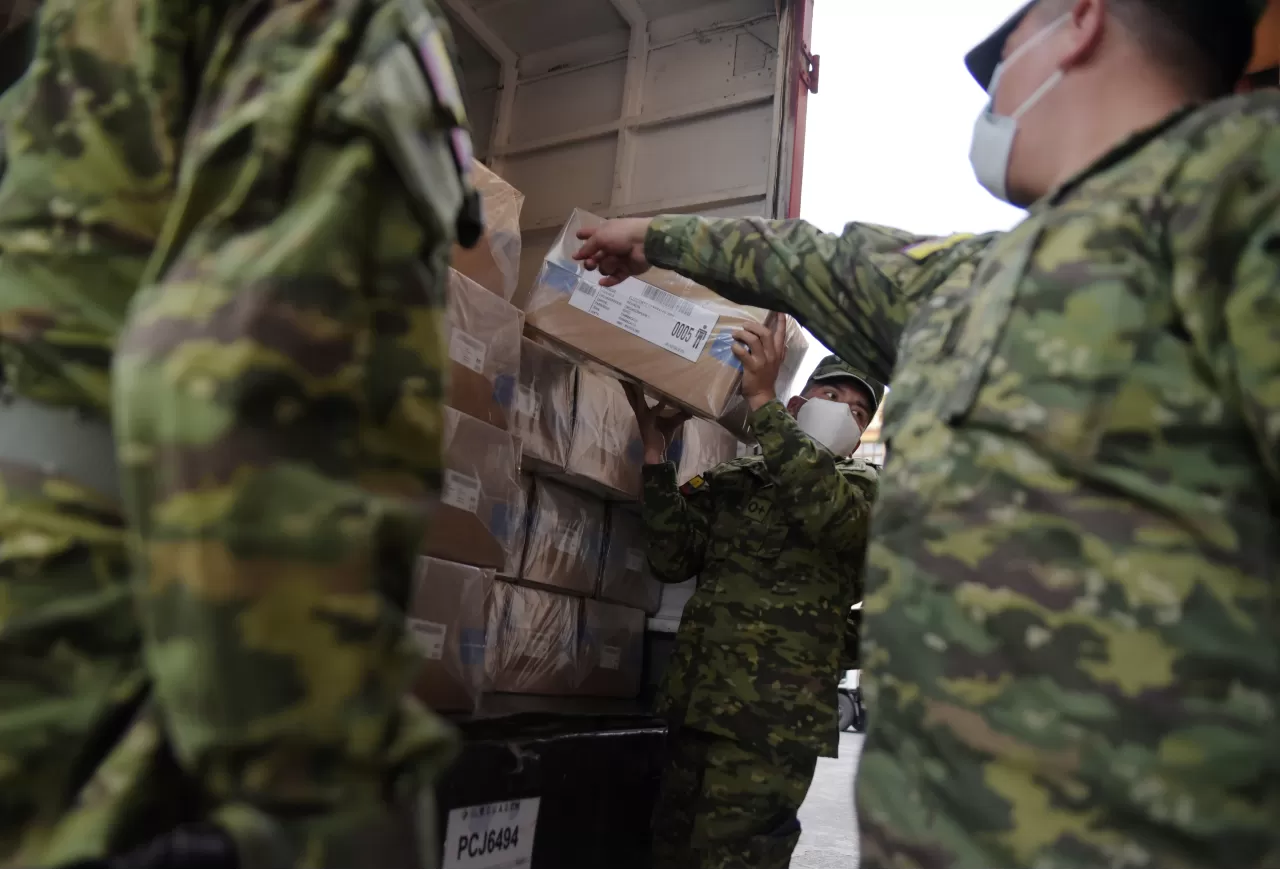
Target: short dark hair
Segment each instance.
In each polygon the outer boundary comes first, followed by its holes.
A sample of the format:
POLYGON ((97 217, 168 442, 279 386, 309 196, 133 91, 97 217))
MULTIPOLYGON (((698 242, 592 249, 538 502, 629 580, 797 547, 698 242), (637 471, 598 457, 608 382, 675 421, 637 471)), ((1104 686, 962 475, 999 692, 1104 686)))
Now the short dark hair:
MULTIPOLYGON (((1111 10, 1117 20, 1152 60, 1165 70, 1195 99, 1212 99, 1231 93, 1243 76, 1253 52, 1253 36, 1256 17, 1243 2, 1196 0, 1108 0, 1111 10)), ((1052 0, 1041 4, 1043 14, 1060 15, 1071 7, 1072 0, 1052 0)))
POLYGON ((1151 57, 1177 77, 1181 84, 1198 97, 1207 99, 1219 97, 1232 92, 1244 73, 1253 51, 1254 18, 1245 10, 1245 4, 1227 2, 1209 3, 1204 0, 1111 0, 1117 18, 1151 57))

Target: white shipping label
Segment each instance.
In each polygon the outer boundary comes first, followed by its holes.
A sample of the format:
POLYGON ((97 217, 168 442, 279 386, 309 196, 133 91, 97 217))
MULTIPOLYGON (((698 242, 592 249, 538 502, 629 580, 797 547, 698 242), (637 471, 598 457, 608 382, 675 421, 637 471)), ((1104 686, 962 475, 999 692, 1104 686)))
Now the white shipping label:
POLYGON ((540 802, 540 798, 524 798, 451 810, 448 816, 443 847, 443 868, 530 868, 540 802))
POLYGON ((603 669, 616 670, 620 669, 621 655, 621 647, 617 646, 603 646, 601 651, 600 664, 603 669))
POLYGON ((447 625, 414 618, 408 618, 408 628, 413 642, 423 656, 430 660, 442 660, 447 632, 447 625))
POLYGON ((453 329, 450 337, 449 354, 452 361, 483 375, 487 349, 483 342, 459 329, 453 329))
POLYGON ((646 564, 646 559, 644 551, 636 548, 629 548, 626 553, 626 570, 629 572, 642 572, 646 564))
POLYGON ((474 513, 478 510, 481 493, 481 487, 478 479, 460 473, 452 470, 444 470, 444 488, 442 500, 444 504, 467 512, 474 513))
POLYGON ((517 388, 516 401, 516 410, 519 415, 524 416, 536 421, 540 418, 541 404, 541 397, 531 388, 522 385, 517 388))
POLYGON ((718 319, 716 314, 697 304, 633 278, 611 287, 602 287, 584 280, 579 280, 570 300, 571 305, 691 362, 697 361, 718 319))

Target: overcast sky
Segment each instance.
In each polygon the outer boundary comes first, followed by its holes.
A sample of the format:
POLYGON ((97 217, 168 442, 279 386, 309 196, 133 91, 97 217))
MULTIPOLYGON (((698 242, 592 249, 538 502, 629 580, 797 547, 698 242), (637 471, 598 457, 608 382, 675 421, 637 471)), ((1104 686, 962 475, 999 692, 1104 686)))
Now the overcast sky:
MULTIPOLYGON (((1019 7, 1024 0, 815 0, 812 50, 821 57, 819 93, 809 97, 802 207, 802 216, 828 232, 837 232, 850 220, 880 223, 927 235, 1007 229, 1021 219, 1022 211, 998 202, 976 184, 967 158, 974 119, 987 98, 964 68, 963 55, 1019 7)), ((813 340, 803 373, 807 375, 826 352, 813 340)))

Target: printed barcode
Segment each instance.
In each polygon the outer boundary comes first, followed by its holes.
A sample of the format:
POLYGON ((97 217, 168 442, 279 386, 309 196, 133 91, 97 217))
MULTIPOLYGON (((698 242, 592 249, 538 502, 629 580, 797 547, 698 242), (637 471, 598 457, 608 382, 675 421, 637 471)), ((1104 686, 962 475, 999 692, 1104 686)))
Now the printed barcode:
POLYGON ((692 304, 670 293, 650 285, 645 285, 643 292, 644 297, 662 306, 670 311, 675 311, 687 317, 694 316, 695 310, 692 304))
POLYGON ((588 297, 594 298, 598 289, 596 285, 586 281, 579 281, 578 284, 577 291, 588 297))

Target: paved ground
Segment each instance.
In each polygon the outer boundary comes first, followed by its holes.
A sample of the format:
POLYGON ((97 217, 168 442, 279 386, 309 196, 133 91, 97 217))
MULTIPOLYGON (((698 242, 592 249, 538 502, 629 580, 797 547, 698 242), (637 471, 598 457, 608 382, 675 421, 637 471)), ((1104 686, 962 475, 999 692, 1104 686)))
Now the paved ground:
POLYGON ((808 796, 800 811, 802 834, 791 861, 791 868, 858 868, 858 847, 852 798, 852 786, 863 737, 857 734, 847 732, 841 734, 838 759, 820 759, 808 796))

